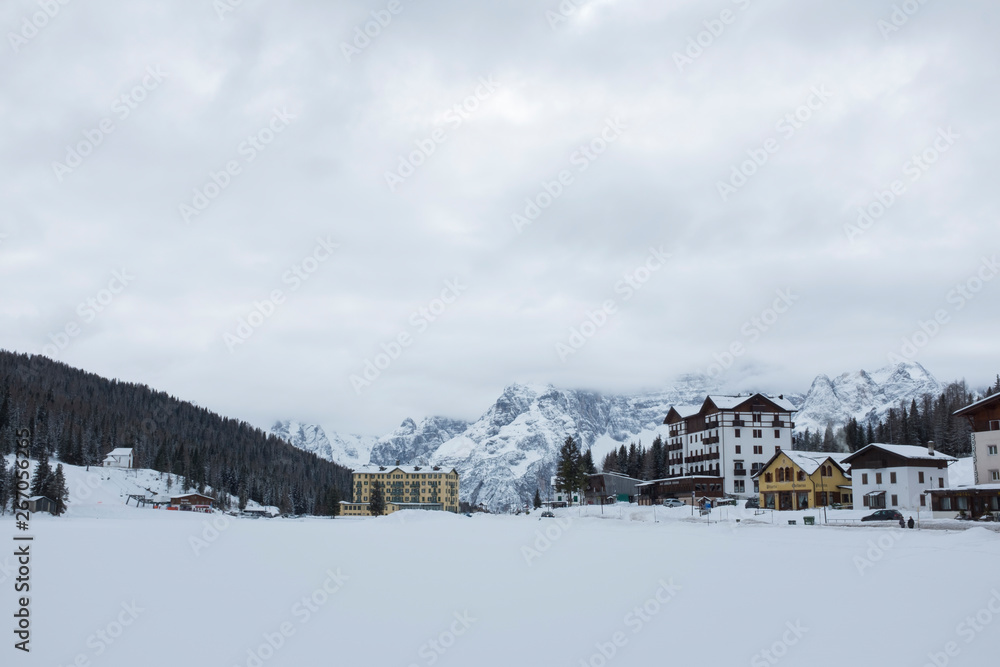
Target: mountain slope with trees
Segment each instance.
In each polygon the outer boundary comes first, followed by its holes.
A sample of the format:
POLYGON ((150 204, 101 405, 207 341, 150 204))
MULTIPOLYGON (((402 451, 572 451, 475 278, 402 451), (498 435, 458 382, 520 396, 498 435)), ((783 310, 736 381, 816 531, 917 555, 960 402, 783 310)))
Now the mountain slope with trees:
MULTIPOLYGON (((284 512, 333 515, 340 489, 350 489, 350 471, 297 448, 242 421, 224 417, 145 386, 108 379, 45 358, 0 350, 0 456, 13 453, 17 429, 28 428, 32 435, 31 458, 50 457, 72 465, 99 465, 106 454, 116 447, 134 447, 135 465, 181 476, 188 488, 204 490, 206 486, 237 496, 242 506, 248 498, 265 505, 276 505, 284 512)), ((229 498, 221 497, 224 506, 229 498)))

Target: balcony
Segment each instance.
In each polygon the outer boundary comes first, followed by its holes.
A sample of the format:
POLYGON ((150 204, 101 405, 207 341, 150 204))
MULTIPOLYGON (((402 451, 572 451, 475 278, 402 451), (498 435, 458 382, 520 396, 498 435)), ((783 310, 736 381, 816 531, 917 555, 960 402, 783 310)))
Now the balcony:
POLYGON ((735 468, 733 471, 733 475, 739 477, 745 477, 747 472, 745 468, 735 468))
POLYGON ((711 429, 718 428, 719 426, 719 421, 717 420, 713 421, 706 422, 705 429, 711 429))
POLYGON ((720 438, 717 436, 712 436, 704 439, 701 444, 708 445, 716 444, 720 442, 720 438))
POLYGON ((680 433, 681 432, 677 429, 673 429, 669 430, 669 437, 674 438, 672 437, 677 437, 680 433))
POLYGON ((745 420, 741 419, 734 419, 733 424, 733 426, 738 427, 744 427, 746 424, 745 420))

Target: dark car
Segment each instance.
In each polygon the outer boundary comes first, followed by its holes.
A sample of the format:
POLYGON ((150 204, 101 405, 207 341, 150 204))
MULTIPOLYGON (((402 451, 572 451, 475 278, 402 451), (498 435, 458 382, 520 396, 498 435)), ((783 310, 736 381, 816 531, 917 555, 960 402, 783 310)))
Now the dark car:
POLYGON ((900 512, 896 510, 882 509, 862 518, 861 521, 899 521, 903 520, 903 516, 900 512))
POLYGON ((745 504, 745 508, 752 509, 759 509, 759 498, 752 498, 747 500, 745 504))
POLYGON ((555 518, 555 516, 553 512, 549 511, 545 511, 541 513, 541 517, 544 518, 555 518))

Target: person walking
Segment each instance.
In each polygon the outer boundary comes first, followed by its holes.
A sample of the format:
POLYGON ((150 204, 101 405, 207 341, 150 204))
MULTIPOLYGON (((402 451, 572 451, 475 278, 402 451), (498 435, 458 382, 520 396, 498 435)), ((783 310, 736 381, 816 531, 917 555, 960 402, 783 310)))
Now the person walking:
POLYGON ((914 520, 912 516, 910 516, 908 520, 907 525, 909 529, 913 529, 915 524, 914 520))

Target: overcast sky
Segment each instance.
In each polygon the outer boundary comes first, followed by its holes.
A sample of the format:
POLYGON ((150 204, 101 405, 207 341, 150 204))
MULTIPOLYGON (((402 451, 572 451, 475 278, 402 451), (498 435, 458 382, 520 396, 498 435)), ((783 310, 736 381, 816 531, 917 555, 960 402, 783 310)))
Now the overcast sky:
POLYGON ((1000 4, 993 2, 812 2, 615 0, 458 2, 279 2, 275 0, 60 3, 17 0, 2 4, 0 60, 0 348, 49 356, 102 375, 142 383, 264 427, 279 417, 315 422, 340 431, 383 434, 408 416, 477 417, 514 380, 619 392, 663 388, 681 373, 709 373, 730 386, 803 393, 816 375, 882 367, 894 356, 917 360, 939 378, 985 385, 997 372, 998 243, 996 170, 1000 4))

